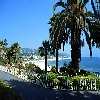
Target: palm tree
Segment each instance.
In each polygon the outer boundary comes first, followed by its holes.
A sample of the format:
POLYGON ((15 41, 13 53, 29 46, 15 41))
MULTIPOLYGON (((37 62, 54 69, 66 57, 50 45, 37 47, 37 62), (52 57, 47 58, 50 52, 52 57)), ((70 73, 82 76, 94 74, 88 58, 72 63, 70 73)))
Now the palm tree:
POLYGON ((49 52, 50 48, 49 41, 45 41, 47 40, 43 41, 42 46, 43 47, 39 47, 38 51, 41 57, 45 56, 45 73, 47 73, 47 56, 49 52))
MULTIPOLYGON (((51 46, 50 50, 50 54, 56 56, 56 72, 58 72, 58 58, 59 52, 59 48, 56 41, 52 40, 50 40, 50 48, 51 46)), ((52 35, 52 34, 51 33, 51 35, 52 35)))
POLYGON ((87 21, 89 25, 89 30, 91 34, 92 43, 93 47, 96 43, 96 47, 98 47, 99 49, 100 45, 100 0, 95 0, 95 3, 94 0, 91 0, 91 4, 94 12, 94 14, 90 12, 87 13, 90 15, 87 15, 88 19, 87 17, 87 21), (91 20, 91 18, 92 18, 92 19, 91 20))
POLYGON ((91 37, 90 37, 92 41, 92 45, 95 46, 95 44, 97 48, 100 48, 100 22, 99 22, 95 19, 97 21, 92 20, 94 21, 91 21, 87 19, 89 26, 89 30, 91 34, 91 37))
POLYGON ((95 0, 95 2, 94 4, 94 0, 91 0, 91 4, 94 12, 95 17, 99 19, 100 21, 100 0, 95 0))
POLYGON ((90 35, 87 31, 88 23, 85 21, 87 21, 85 15, 86 12, 84 10, 85 6, 88 2, 88 0, 83 0, 85 1, 79 0, 67 0, 67 2, 64 2, 61 0, 55 4, 54 7, 54 11, 56 7, 61 6, 63 9, 64 10, 60 9, 62 10, 56 13, 55 12, 52 18, 51 18, 49 23, 51 26, 50 31, 49 29, 50 35, 50 41, 52 42, 52 46, 55 50, 56 49, 58 45, 59 50, 60 49, 62 44, 63 44, 63 49, 65 44, 66 43, 70 43, 71 45, 71 56, 72 62, 71 60, 72 68, 73 68, 75 72, 73 73, 78 73, 79 71, 79 63, 81 59, 81 47, 83 43, 83 40, 81 40, 81 36, 84 34, 86 38, 87 43, 89 47, 90 52, 90 56, 92 56, 91 43, 90 39, 90 35))
POLYGON ((58 54, 58 49, 56 49, 56 72, 58 72, 58 56, 59 52, 58 54))

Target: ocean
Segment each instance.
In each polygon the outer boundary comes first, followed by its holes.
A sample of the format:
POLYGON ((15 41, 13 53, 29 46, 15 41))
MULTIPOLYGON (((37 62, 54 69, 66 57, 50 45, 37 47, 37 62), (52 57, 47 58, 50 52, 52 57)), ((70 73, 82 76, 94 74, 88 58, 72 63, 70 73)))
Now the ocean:
MULTIPOLYGON (((87 57, 82 57, 81 60, 80 65, 80 69, 89 70, 87 71, 96 72, 100 72, 100 58, 98 57, 91 57, 93 58, 87 57)), ((63 66, 65 62, 67 64, 72 60, 68 59, 62 59, 64 60, 59 60, 59 64, 58 62, 59 68, 63 66)), ((52 65, 51 66, 56 64, 55 60, 54 61, 50 61, 49 60, 48 65, 52 65)))

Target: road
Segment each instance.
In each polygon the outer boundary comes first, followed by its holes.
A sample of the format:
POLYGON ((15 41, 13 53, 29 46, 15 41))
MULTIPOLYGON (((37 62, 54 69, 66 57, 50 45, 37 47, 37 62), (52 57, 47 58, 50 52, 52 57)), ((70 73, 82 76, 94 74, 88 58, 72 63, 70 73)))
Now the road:
POLYGON ((100 93, 98 92, 88 92, 84 91, 83 93, 83 91, 79 92, 75 92, 68 90, 61 90, 63 91, 59 90, 51 89, 44 88, 28 82, 22 81, 24 80, 19 79, 16 77, 8 73, 1 71, 0 72, 0 79, 3 80, 11 85, 17 93, 21 96, 23 100, 100 100, 100 93))

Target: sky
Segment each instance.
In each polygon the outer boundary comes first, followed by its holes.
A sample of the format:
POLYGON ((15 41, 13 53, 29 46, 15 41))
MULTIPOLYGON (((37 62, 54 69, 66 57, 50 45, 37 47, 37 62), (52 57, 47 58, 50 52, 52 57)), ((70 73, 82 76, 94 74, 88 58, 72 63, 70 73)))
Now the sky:
MULTIPOLYGON (((49 27, 48 23, 49 19, 52 15, 52 9, 54 1, 55 0, 0 0, 0 39, 5 39, 5 37, 10 45, 15 42, 19 42, 20 46, 26 48, 34 48, 32 49, 38 48, 41 44, 43 40, 47 40, 49 36, 49 27)), ((89 56, 88 50, 87 46, 81 51, 85 52, 81 54, 84 56, 89 56)), ((100 58, 100 53, 99 55, 100 50, 94 48, 93 50, 94 52, 94 56, 99 56, 100 58)), ((69 46, 65 46, 69 53, 70 51, 69 46)), ((90 11, 91 9, 91 7, 89 3, 87 6, 90 11)))
POLYGON ((0 0, 0 38, 6 38, 11 45, 14 42, 19 41, 22 47, 26 47, 35 48, 39 46, 43 40, 47 39, 48 37, 48 31, 49 27, 48 23, 49 19, 52 14, 52 0, 51 1, 49 0, 0 0))

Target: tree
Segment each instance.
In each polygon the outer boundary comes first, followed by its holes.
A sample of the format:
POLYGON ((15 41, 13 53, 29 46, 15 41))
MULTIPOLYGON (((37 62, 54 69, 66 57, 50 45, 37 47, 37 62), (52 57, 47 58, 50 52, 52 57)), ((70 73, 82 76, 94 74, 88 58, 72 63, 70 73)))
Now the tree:
POLYGON ((16 63, 18 58, 19 58, 20 51, 20 47, 17 41, 16 43, 12 44, 11 49, 12 55, 13 61, 14 59, 14 63, 16 63))
POLYGON ((91 4, 94 12, 95 17, 100 20, 100 0, 95 0, 95 2, 94 4, 94 0, 91 0, 91 4))
POLYGON ((93 19, 92 20, 88 20, 89 24, 89 30, 91 34, 91 36, 93 47, 96 43, 96 47, 98 47, 99 49, 100 45, 100 0, 96 0, 94 3, 94 0, 91 0, 91 4, 94 12, 94 15, 92 15, 93 19))
POLYGON ((0 42, 0 57, 3 59, 5 59, 6 49, 8 44, 6 39, 2 40, 0 42))
POLYGON ((100 21, 99 23, 96 19, 92 20, 87 19, 89 25, 89 29, 91 36, 92 37, 90 37, 92 41, 91 40, 92 46, 97 46, 95 47, 100 48, 100 21), (95 21, 94 22, 94 20, 95 20, 95 21))
POLYGON ((16 66, 19 70, 18 73, 21 74, 21 69, 24 68, 23 65, 23 61, 22 57, 18 57, 20 58, 17 58, 17 62, 16 66))
POLYGON ((72 63, 71 63, 73 68, 76 74, 77 73, 79 72, 79 63, 81 59, 81 46, 83 46, 83 42, 85 41, 81 40, 82 35, 84 34, 86 38, 87 43, 89 47, 90 52, 90 56, 92 56, 91 42, 90 38, 90 34, 91 33, 87 32, 88 25, 85 14, 86 12, 84 10, 85 6, 88 2, 88 0, 67 0, 67 2, 64 2, 61 0, 54 5, 54 9, 55 11, 58 6, 60 6, 63 8, 58 12, 54 13, 54 14, 50 20, 49 24, 50 24, 51 27, 49 31, 50 33, 50 39, 52 43, 52 47, 55 48, 58 46, 58 48, 61 48, 62 43, 63 45, 63 50, 64 48, 65 43, 70 43, 71 45, 71 57, 72 63))
POLYGON ((56 72, 58 72, 58 61, 59 49, 58 45, 56 43, 58 42, 54 41, 51 41, 50 39, 50 53, 51 55, 55 55, 56 57, 56 72), (55 44, 52 43, 55 42, 55 44), (55 45, 56 45, 56 46, 55 47, 55 45))
POLYGON ((45 41, 47 40, 43 41, 42 46, 41 48, 40 46, 38 51, 41 57, 45 56, 45 72, 47 72, 47 56, 49 52, 50 48, 49 41, 45 41))
POLYGON ((6 53, 7 56, 8 64, 11 64, 11 62, 16 63, 19 57, 20 51, 20 47, 18 43, 13 43, 15 44, 12 44, 10 48, 7 49, 7 55, 6 53))
POLYGON ((56 48, 56 72, 58 72, 58 56, 59 52, 58 54, 58 48, 56 48))

